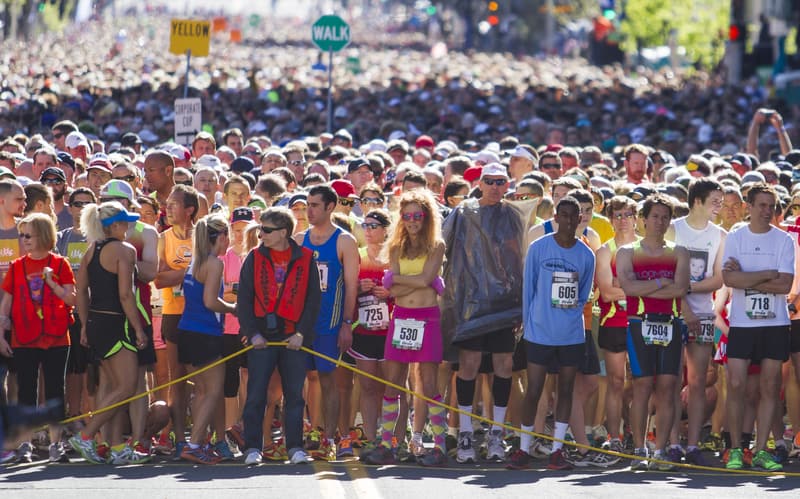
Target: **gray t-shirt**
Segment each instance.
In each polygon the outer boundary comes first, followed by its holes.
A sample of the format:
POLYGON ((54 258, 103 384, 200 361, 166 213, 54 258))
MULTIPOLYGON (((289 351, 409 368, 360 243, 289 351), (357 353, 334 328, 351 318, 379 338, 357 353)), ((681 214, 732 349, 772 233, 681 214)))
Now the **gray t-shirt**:
POLYGON ((82 257, 86 252, 88 247, 88 243, 85 236, 81 232, 71 227, 57 233, 56 252, 69 260, 73 272, 77 273, 82 257))
POLYGON ((20 256, 19 235, 16 225, 14 228, 4 230, 0 228, 0 282, 4 278, 10 267, 10 263, 20 256))
POLYGON ((74 221, 68 207, 65 205, 61 211, 61 212, 57 214, 57 227, 58 231, 62 231, 73 226, 74 225, 74 221))

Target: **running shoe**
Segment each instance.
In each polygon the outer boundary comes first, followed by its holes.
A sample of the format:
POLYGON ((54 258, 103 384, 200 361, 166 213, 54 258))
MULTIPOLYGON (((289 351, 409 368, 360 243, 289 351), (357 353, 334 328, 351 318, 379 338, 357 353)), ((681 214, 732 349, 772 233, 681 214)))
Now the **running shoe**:
POLYGON ((42 430, 34 433, 32 437, 31 444, 35 449, 48 450, 51 442, 50 441, 49 432, 42 430))
POLYGON ((148 462, 152 459, 151 449, 146 448, 141 442, 137 441, 133 443, 132 448, 133 448, 136 460, 135 460, 134 464, 142 464, 148 462))
POLYGON ((548 458, 552 453, 552 443, 540 437, 535 437, 530 447, 528 454, 534 458, 540 458, 538 459, 548 458))
POLYGON ((781 464, 788 462, 789 453, 785 444, 781 445, 777 445, 772 453, 774 457, 774 462, 781 464))
POLYGON ((98 455, 105 463, 109 463, 111 448, 107 442, 103 442, 96 445, 96 451, 98 455))
POLYGON ((169 456, 174 454, 174 445, 171 439, 170 440, 169 432, 164 431, 159 434, 157 440, 154 436, 151 447, 157 455, 165 456, 169 456))
POLYGON ((676 456, 683 456, 677 449, 671 448, 666 452, 656 450, 653 454, 652 458, 648 463, 648 470, 657 471, 673 471, 678 468, 673 463, 676 456))
POLYGON ((262 452, 256 449, 250 449, 246 451, 244 463, 249 466, 250 465, 257 465, 262 463, 262 452))
POLYGON ((317 449, 311 450, 310 455, 314 460, 323 461, 334 461, 336 458, 336 451, 335 444, 330 443, 330 441, 322 436, 320 439, 320 443, 317 449))
POLYGON ((800 432, 798 432, 794 437, 792 440, 792 449, 789 453, 790 458, 791 457, 796 457, 800 456, 800 432))
POLYGON ((752 466, 752 462, 754 455, 751 449, 750 448, 747 448, 743 449, 743 462, 746 467, 750 467, 752 466))
POLYGON ((225 440, 221 440, 216 443, 212 446, 213 451, 222 461, 226 461, 233 460, 235 456, 234 455, 228 444, 225 440))
POLYGON ((175 451, 172 458, 173 461, 180 461, 182 458, 183 449, 187 447, 187 443, 184 441, 180 442, 176 442, 174 443, 174 447, 175 451))
MULTIPOLYGON (((402 440, 393 447, 393 451, 398 462, 405 463, 416 463, 419 457, 412 453, 409 446, 404 439, 402 440)), ((424 449, 423 454, 424 456, 424 449)))
POLYGON ((487 444, 487 460, 502 462, 505 458, 506 450, 503 444, 502 434, 502 430, 494 430, 490 432, 487 444))
POLYGON ((472 439, 472 433, 468 432, 460 432, 459 437, 456 461, 461 464, 473 462, 472 463, 476 462, 476 455, 472 439))
POLYGON ((647 448, 636 448, 632 454, 638 459, 632 459, 630 463, 630 467, 631 471, 643 471, 648 469, 648 462, 649 452, 647 448))
POLYGON ((435 447, 432 449, 422 457, 418 461, 421 466, 428 467, 442 467, 447 465, 447 456, 437 447, 435 447))
POLYGON ((111 448, 109 462, 109 464, 116 465, 126 465, 131 464, 135 458, 133 449, 129 445, 125 444, 120 448, 111 448))
POLYGON ((587 462, 588 466, 603 468, 607 468, 619 462, 620 458, 601 452, 590 451, 591 459, 587 462))
POLYGON ((531 456, 526 452, 520 449, 517 449, 509 455, 506 465, 506 469, 517 470, 521 470, 529 468, 530 464, 531 456))
POLYGON ((59 442, 60 443, 52 443, 49 447, 49 463, 68 463, 69 459, 66 454, 63 444, 59 442))
POLYGON ((423 440, 421 435, 413 435, 408 445, 410 453, 417 457, 424 455, 425 451, 423 440))
POLYGON ((702 466, 706 467, 710 465, 705 459, 702 452, 699 448, 693 448, 687 452, 685 456, 685 460, 687 464, 691 464, 697 466, 702 466))
POLYGON ((193 448, 187 442, 183 447, 180 457, 183 460, 189 461, 197 464, 214 465, 221 461, 222 459, 212 453, 207 449, 201 446, 193 448))
POLYGON ((23 442, 18 448, 16 452, 16 463, 31 463, 33 460, 33 445, 29 442, 23 442))
POLYGON ((285 444, 284 439, 280 438, 267 447, 262 453, 264 458, 271 461, 285 461, 289 459, 288 453, 285 444))
POLYGON ((337 459, 341 459, 347 457, 353 457, 354 453, 352 444, 352 440, 348 437, 345 437, 340 440, 337 446, 337 451, 336 455, 337 459))
POLYGON ((371 452, 363 456, 362 461, 367 464, 376 465, 388 465, 395 464, 396 462, 395 456, 391 449, 383 445, 380 445, 371 452))
POLYGON ((548 463, 547 468, 551 470, 568 470, 573 468, 572 464, 567 461, 565 455, 563 448, 557 450, 550 454, 548 463))
POLYGON ((226 430, 225 433, 228 439, 237 446, 240 450, 245 448, 245 443, 243 435, 243 430, 240 424, 234 424, 226 430))
POLYGON ((588 467, 594 456, 591 454, 594 454, 590 451, 583 453, 577 450, 573 452, 564 451, 564 459, 569 463, 576 467, 588 467))
POLYGON ((16 450, 9 450, 5 451, 0 451, 0 464, 4 464, 9 463, 15 460, 16 458, 16 450))
POLYGON ((307 464, 314 461, 303 449, 297 449, 292 455, 290 460, 291 464, 307 464))
POLYGON ((752 460, 752 466, 766 471, 783 471, 783 466, 777 462, 775 460, 772 454, 771 454, 765 450, 759 450, 755 455, 752 460))
POLYGON ((349 432, 349 437, 353 448, 361 448, 369 442, 369 440, 366 436, 364 432, 363 426, 359 425, 358 426, 352 427, 349 432))
POLYGON ((708 437, 699 445, 700 449, 704 451, 717 452, 722 451, 724 447, 724 443, 719 433, 710 433, 708 437))
POLYGON ((82 439, 82 433, 79 432, 70 439, 70 443, 75 451, 76 451, 88 462, 95 464, 105 464, 106 460, 98 454, 98 447, 94 439, 82 439))
POLYGON ((590 436, 591 436, 591 440, 595 446, 600 446, 608 440, 608 432, 604 425, 601 424, 593 427, 590 436))
POLYGON ((744 464, 743 461, 743 453, 742 449, 736 448, 734 449, 730 449, 730 452, 725 452, 729 455, 726 463, 726 469, 742 469, 744 464))
POLYGON ((682 448, 678 446, 672 446, 668 448, 666 455, 668 459, 667 460, 674 463, 679 464, 682 462, 684 456, 684 452, 682 448))
MULTIPOLYGON (((305 434, 304 445, 305 450, 315 451, 320 448, 322 437, 320 430, 313 429, 305 434)), ((311 454, 313 458, 313 451, 311 454)))

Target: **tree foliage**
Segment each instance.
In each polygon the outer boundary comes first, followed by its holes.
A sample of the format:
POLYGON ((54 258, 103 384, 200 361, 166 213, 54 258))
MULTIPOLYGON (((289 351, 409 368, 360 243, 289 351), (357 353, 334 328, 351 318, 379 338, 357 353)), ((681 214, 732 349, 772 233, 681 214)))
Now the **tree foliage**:
POLYGON ((668 45, 670 33, 674 28, 677 38, 677 45, 685 47, 688 60, 704 67, 711 67, 720 61, 724 54, 724 45, 729 19, 730 0, 628 0, 624 3, 625 7, 624 18, 621 23, 621 31, 625 38, 622 47, 627 52, 633 52, 642 47, 668 45))

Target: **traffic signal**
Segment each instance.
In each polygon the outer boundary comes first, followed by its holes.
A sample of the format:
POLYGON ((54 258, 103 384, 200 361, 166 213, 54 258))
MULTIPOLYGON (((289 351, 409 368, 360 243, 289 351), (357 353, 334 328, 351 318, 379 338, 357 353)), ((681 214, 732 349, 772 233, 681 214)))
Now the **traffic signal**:
POLYGON ((486 19, 486 21, 489 25, 493 27, 498 25, 500 21, 498 13, 499 5, 497 1, 492 0, 488 2, 487 6, 487 10, 489 13, 486 19))
POLYGON ((740 42, 745 40, 746 36, 746 26, 743 24, 731 24, 729 27, 728 37, 729 41, 734 42, 740 42))

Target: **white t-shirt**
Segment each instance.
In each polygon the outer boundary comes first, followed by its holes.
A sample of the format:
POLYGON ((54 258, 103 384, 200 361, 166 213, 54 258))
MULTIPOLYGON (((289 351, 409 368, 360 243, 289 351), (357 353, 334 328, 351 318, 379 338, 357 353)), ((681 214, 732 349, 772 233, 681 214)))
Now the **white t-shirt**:
MULTIPOLYGON (((732 257, 739 261, 742 271, 747 272, 775 269, 779 272, 794 275, 795 259, 793 241, 787 233, 774 227, 764 234, 754 234, 746 224, 732 231, 727 238, 724 251, 723 264, 732 257)), ((734 288, 731 301, 730 326, 735 327, 761 327, 790 325, 787 306, 786 296, 734 288)))
MULTIPOLYGON (((716 257, 720 246, 724 229, 712 223, 708 223, 704 229, 698 230, 691 227, 685 217, 675 220, 673 225, 675 233, 675 243, 686 248, 689 254, 690 282, 698 282, 713 275, 716 257)), ((713 306, 712 293, 693 293, 686 296, 685 300, 695 314, 713 314, 713 306)))

